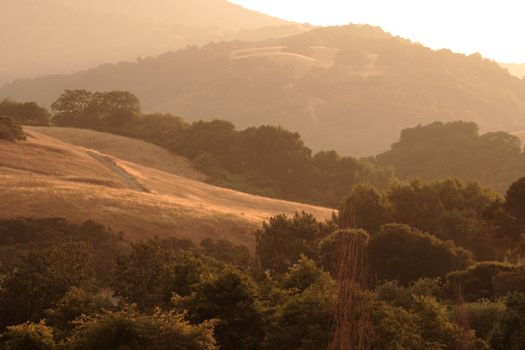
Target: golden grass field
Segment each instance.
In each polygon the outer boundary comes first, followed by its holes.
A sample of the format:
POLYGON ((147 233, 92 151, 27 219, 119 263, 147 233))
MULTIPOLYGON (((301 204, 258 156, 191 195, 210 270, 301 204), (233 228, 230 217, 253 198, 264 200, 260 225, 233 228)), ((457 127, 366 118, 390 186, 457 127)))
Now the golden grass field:
POLYGON ((201 181, 208 179, 205 175, 194 169, 190 161, 184 157, 172 153, 158 146, 139 140, 121 136, 84 129, 52 127, 26 127, 26 130, 33 131, 43 134, 67 143, 95 150, 100 152, 120 159, 189 178, 201 181))
POLYGON ((159 153, 157 147, 140 142, 142 150, 138 164, 120 158, 135 159, 136 141, 111 135, 79 130, 51 128, 47 130, 38 128, 27 128, 28 140, 16 144, 0 140, 0 217, 5 218, 20 216, 40 217, 61 216, 78 223, 92 219, 111 227, 116 231, 123 231, 126 237, 135 240, 153 236, 189 238, 197 242, 207 237, 226 238, 235 243, 254 247, 254 230, 266 219, 280 213, 292 214, 297 211, 306 211, 322 219, 330 217, 333 210, 308 205, 260 197, 213 186, 193 179, 202 176, 192 168, 189 160, 167 153, 159 153), (162 157, 174 157, 168 172, 162 169, 163 165, 153 166, 162 157), (86 146, 82 147, 63 142, 42 133, 48 134, 86 146), (96 151, 86 147, 104 139, 105 147, 98 146, 96 151), (122 158, 113 156, 118 153, 122 158), (115 143, 110 142, 115 137, 115 143))

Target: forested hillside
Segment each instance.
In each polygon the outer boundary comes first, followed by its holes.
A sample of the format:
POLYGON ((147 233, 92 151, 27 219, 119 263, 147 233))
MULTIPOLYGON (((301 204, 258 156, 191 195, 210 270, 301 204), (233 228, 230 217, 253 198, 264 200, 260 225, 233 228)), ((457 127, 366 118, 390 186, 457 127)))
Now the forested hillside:
POLYGON ((386 150, 397 138, 402 129, 439 120, 444 121, 461 120, 477 122, 482 132, 499 130, 516 131, 525 129, 525 81, 512 76, 497 64, 478 55, 465 56, 445 50, 433 51, 420 45, 392 36, 376 27, 350 25, 341 27, 320 28, 288 38, 255 42, 225 42, 206 45, 201 48, 193 47, 132 63, 110 64, 68 76, 51 76, 9 84, 0 90, 0 97, 9 97, 21 100, 35 100, 49 106, 64 89, 127 90, 137 94, 146 112, 170 112, 185 116, 189 121, 218 118, 230 121, 241 128, 262 124, 281 125, 302 135, 306 143, 315 150, 334 149, 344 155, 369 155, 386 150))

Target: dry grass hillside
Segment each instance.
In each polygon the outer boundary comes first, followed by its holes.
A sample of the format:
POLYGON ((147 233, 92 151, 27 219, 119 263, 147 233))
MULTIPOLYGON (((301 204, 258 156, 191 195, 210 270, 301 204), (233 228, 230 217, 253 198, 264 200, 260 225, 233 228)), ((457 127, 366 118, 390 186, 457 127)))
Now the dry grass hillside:
POLYGON ((161 147, 139 140, 121 136, 84 129, 52 127, 26 127, 26 130, 34 131, 51 137, 64 142, 90 149, 127 161, 167 172, 173 174, 200 181, 206 180, 207 176, 193 168, 191 161, 184 157, 172 153, 161 147))
POLYGON ((32 216, 37 217, 61 216, 76 222, 92 219, 112 227, 115 231, 124 231, 129 239, 138 239, 154 236, 165 237, 174 236, 192 239, 197 242, 205 237, 226 238, 238 244, 245 244, 253 248, 254 242, 253 231, 263 220, 280 213, 292 214, 297 211, 308 211, 320 218, 328 218, 333 210, 313 206, 255 196, 217 187, 160 170, 130 162, 96 151, 66 143, 32 130, 26 130, 28 137, 27 141, 16 144, 0 140, 0 199, 0 217, 32 216))

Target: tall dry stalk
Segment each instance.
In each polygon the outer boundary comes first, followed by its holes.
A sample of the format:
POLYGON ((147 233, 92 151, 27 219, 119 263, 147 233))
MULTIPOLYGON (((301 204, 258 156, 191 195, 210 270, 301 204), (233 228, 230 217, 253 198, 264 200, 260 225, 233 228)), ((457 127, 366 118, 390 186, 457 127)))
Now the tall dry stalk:
POLYGON ((366 248, 368 240, 368 236, 365 231, 359 230, 340 231, 339 246, 337 250, 338 254, 334 269, 336 281, 336 298, 334 304, 334 328, 332 338, 327 350, 364 350, 369 349, 373 330, 371 318, 372 306, 369 294, 367 291, 368 273, 366 248))

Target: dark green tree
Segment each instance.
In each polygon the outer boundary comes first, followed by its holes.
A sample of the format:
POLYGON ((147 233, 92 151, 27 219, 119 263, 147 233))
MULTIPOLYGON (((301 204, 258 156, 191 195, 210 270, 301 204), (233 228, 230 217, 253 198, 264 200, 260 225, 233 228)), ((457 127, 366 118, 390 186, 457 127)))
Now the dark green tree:
POLYGON ((320 240, 334 230, 332 225, 318 222, 313 215, 308 214, 304 213, 296 213, 291 219, 285 215, 280 215, 273 217, 267 222, 263 223, 263 227, 256 231, 256 255, 262 268, 267 269, 279 273, 283 273, 298 260, 302 254, 310 258, 315 258, 317 254, 317 245, 320 240))
POLYGON ((372 272, 380 280, 387 279, 396 280, 405 285, 411 282, 424 277, 443 277, 449 272, 467 267, 472 261, 472 254, 465 250, 457 247, 451 242, 442 241, 427 233, 422 232, 409 226, 400 224, 389 224, 382 227, 377 235, 372 237, 369 244, 369 260, 372 272))
POLYGON ((202 322, 216 318, 215 337, 221 349, 229 350, 240 349, 260 349, 264 334, 264 326, 262 314, 257 304, 257 288, 249 278, 241 273, 230 269, 229 269, 210 277, 210 279, 201 281, 195 288, 193 293, 188 297, 173 296, 173 303, 178 310, 187 310, 189 319, 193 322, 202 322))

